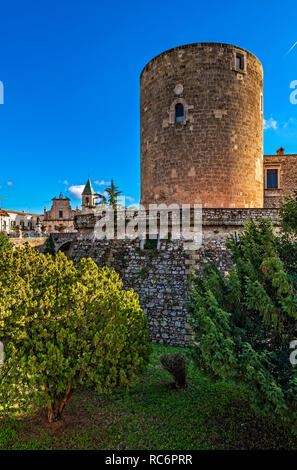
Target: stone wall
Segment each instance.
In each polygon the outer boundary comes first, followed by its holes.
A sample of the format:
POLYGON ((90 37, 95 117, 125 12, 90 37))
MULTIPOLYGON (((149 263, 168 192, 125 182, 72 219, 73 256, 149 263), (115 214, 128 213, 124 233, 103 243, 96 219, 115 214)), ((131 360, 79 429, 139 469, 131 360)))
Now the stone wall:
MULTIPOLYGON (((259 220, 262 217, 271 219, 274 225, 278 226, 278 211, 276 208, 258 209, 221 209, 217 208, 213 209, 209 208, 202 208, 203 238, 208 238, 209 234, 215 234, 209 236, 217 238, 216 233, 220 236, 226 237, 230 232, 242 229, 247 219, 251 218, 255 220, 259 220)), ((76 215, 74 218, 74 225, 80 236, 86 237, 93 236, 95 225, 99 218, 94 212, 92 213, 76 215)), ((148 211, 135 211, 134 216, 138 216, 142 218, 146 218, 148 227, 148 221, 150 216, 148 211)), ((69 237, 65 234, 60 234, 59 240, 63 240, 63 237, 69 237)), ((130 216, 126 218, 127 223, 132 217, 130 216)), ((191 220, 193 217, 193 210, 191 214, 191 220)), ((124 217, 118 213, 121 219, 124 217)), ((182 220, 181 215, 179 220, 182 220)))
POLYGON ((89 239, 74 241, 68 256, 77 263, 82 257, 91 257, 99 267, 106 266, 117 271, 123 280, 125 289, 133 288, 139 294, 140 302, 144 312, 148 315, 150 336, 154 342, 179 346, 185 346, 186 298, 187 279, 186 274, 185 253, 181 244, 174 242, 169 244, 162 242, 159 251, 153 250, 147 250, 141 251, 139 247, 139 241, 93 241, 89 239))
POLYGON ((9 240, 13 243, 15 247, 20 247, 24 246, 25 243, 28 243, 31 247, 35 248, 39 251, 42 252, 44 251, 47 238, 46 237, 26 238, 12 238, 12 236, 9 240))
MULTIPOLYGON (((99 217, 93 213, 77 215, 75 221, 76 233, 57 233, 52 235, 57 250, 61 249, 71 259, 76 263, 83 257, 91 257, 99 267, 106 266, 117 271, 121 277, 126 289, 133 288, 139 295, 141 307, 148 317, 150 337, 153 342, 178 346, 185 346, 188 340, 189 330, 187 320, 187 293, 189 276, 197 270, 202 273, 205 262, 209 260, 214 263, 224 275, 231 269, 232 265, 230 254, 225 245, 226 237, 232 233, 242 230, 245 222, 248 218, 258 219, 262 217, 270 218, 277 228, 278 222, 278 213, 276 209, 203 209, 202 213, 203 233, 202 245, 197 249, 189 251, 189 245, 181 240, 161 240, 155 248, 148 249, 138 240, 99 240, 94 237, 94 228, 99 217)), ((142 217, 146 217, 147 212, 143 210, 142 217)))
MULTIPOLYGON (((76 263, 83 257, 91 257, 99 267, 106 266, 117 271, 121 277, 126 289, 133 288, 139 295, 141 307, 148 318, 150 337, 153 342, 178 346, 186 346, 188 332, 187 319, 187 297, 188 275, 192 273, 197 269, 201 271, 204 262, 208 259, 215 263, 222 272, 228 271, 232 265, 229 254, 224 245, 223 239, 205 243, 199 251, 187 251, 182 241, 161 241, 159 249, 148 249, 140 250, 140 241, 116 240, 93 240, 89 238, 74 238, 71 245, 67 245, 66 255, 76 263)), ((54 236, 59 239, 59 234, 54 236)))

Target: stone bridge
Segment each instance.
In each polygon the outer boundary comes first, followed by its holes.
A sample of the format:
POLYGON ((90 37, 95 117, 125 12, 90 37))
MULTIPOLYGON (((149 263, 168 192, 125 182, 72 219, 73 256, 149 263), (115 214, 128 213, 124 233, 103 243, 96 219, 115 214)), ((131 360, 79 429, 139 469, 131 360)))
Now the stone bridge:
POLYGON ((78 234, 74 232, 70 232, 72 233, 54 233, 51 235, 55 245, 55 252, 62 251, 66 253, 68 252, 71 246, 71 242, 75 240, 76 239, 78 234))

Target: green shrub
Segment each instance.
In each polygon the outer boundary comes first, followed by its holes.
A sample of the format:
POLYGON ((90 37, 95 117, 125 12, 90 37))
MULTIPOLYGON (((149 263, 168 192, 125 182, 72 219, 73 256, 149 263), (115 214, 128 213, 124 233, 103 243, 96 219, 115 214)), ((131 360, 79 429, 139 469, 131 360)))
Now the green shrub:
POLYGON ((50 255, 55 256, 56 253, 55 248, 55 244, 53 239, 51 235, 46 239, 45 249, 44 253, 47 254, 52 254, 50 255))
POLYGON ((169 372, 172 376, 177 387, 185 387, 187 384, 187 362, 185 356, 179 353, 175 353, 173 354, 166 354, 161 356, 160 361, 164 369, 169 372))
POLYGON ((4 232, 0 232, 0 254, 3 250, 7 249, 11 249, 13 247, 13 243, 9 240, 9 238, 4 232))
POLYGON ((147 250, 157 250, 158 242, 158 240, 156 239, 149 239, 145 241, 144 245, 144 249, 147 250))
POLYGON ((261 219, 258 225, 252 221, 247 222, 244 233, 230 237, 227 246, 231 250, 234 267, 226 278, 212 265, 206 265, 203 278, 196 276, 190 296, 190 309, 194 339, 192 347, 192 355, 196 365, 214 379, 228 379, 246 384, 249 388, 249 397, 251 404, 256 411, 266 413, 272 411, 287 419, 296 419, 297 391, 297 366, 290 363, 290 343, 297 338, 297 286, 293 276, 286 270, 286 263, 282 260, 278 251, 278 243, 273 232, 273 228, 270 222, 261 219))
POLYGON ((49 422, 60 419, 64 408, 75 389, 81 384, 95 387, 98 393, 108 393, 117 387, 130 387, 144 372, 149 359, 150 347, 148 343, 147 320, 140 307, 137 294, 123 289, 122 282, 117 273, 106 268, 99 269, 91 259, 84 259, 76 266, 60 251, 55 257, 41 254, 28 246, 24 248, 13 251, 5 251, 0 259, 0 341, 4 341, 5 357, 5 366, 0 369, 0 410, 9 411, 17 409, 27 410, 43 403, 47 404, 49 422))
POLYGON ((292 195, 287 195, 284 199, 280 207, 281 225, 281 229, 280 236, 276 238, 277 248, 281 258, 285 265, 287 271, 294 280, 295 284, 297 284, 297 191, 292 195))

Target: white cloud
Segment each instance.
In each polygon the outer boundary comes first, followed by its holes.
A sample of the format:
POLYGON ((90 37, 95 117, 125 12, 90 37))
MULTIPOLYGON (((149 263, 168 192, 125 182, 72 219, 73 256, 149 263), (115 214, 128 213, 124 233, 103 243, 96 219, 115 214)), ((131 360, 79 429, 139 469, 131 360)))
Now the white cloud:
POLYGON ((14 184, 10 181, 8 181, 7 184, 8 186, 12 186, 14 184))
POLYGON ((139 210, 140 208, 140 203, 138 202, 134 202, 136 203, 130 204, 130 206, 128 206, 132 211, 132 209, 136 210, 139 210))
POLYGON ((125 196, 125 199, 132 203, 136 201, 135 200, 134 198, 129 196, 125 196))
POLYGON ((69 187, 69 191, 72 196, 77 199, 81 199, 83 197, 81 196, 84 189, 85 185, 73 185, 69 187))
POLYGON ((102 180, 100 181, 95 181, 95 184, 100 186, 101 185, 109 186, 111 183, 110 181, 106 181, 102 180))
POLYGON ((273 118, 272 117, 268 120, 265 120, 264 118, 264 130, 268 130, 271 129, 276 130, 278 129, 278 125, 277 121, 273 118))

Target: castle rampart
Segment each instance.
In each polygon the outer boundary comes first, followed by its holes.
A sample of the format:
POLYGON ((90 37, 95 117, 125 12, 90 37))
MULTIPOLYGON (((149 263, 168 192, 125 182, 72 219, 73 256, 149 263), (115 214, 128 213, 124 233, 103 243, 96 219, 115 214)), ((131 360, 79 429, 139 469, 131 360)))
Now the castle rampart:
POLYGON ((161 54, 147 64, 141 75, 140 84, 141 152, 141 201, 146 207, 149 203, 184 204, 202 203, 203 207, 226 208, 263 208, 263 73, 262 66, 258 59, 248 51, 228 44, 208 43, 197 43, 174 48, 161 54))
MULTIPOLYGON (((187 250, 187 244, 180 240, 161 240, 155 248, 145 249, 139 239, 131 240, 98 240, 94 235, 94 228, 99 217, 93 213, 77 215, 74 221, 77 232, 70 234, 57 233, 52 235, 57 250, 61 249, 71 259, 76 263, 83 257, 91 257, 99 267, 106 266, 117 271, 123 280, 125 289, 134 288, 139 295, 141 305, 149 320, 149 329, 151 340, 158 343, 184 346, 187 342, 188 333, 187 316, 187 302, 188 276, 197 270, 201 272, 205 262, 209 260, 215 264, 221 272, 227 273, 232 266, 230 254, 225 245, 226 237, 231 233, 239 232, 243 227, 246 220, 251 217, 256 220, 263 216, 271 219, 274 225, 278 227, 278 209, 210 209, 202 209, 203 233, 202 245, 197 250, 187 250)), ((142 216, 147 217, 146 211, 142 216)))

